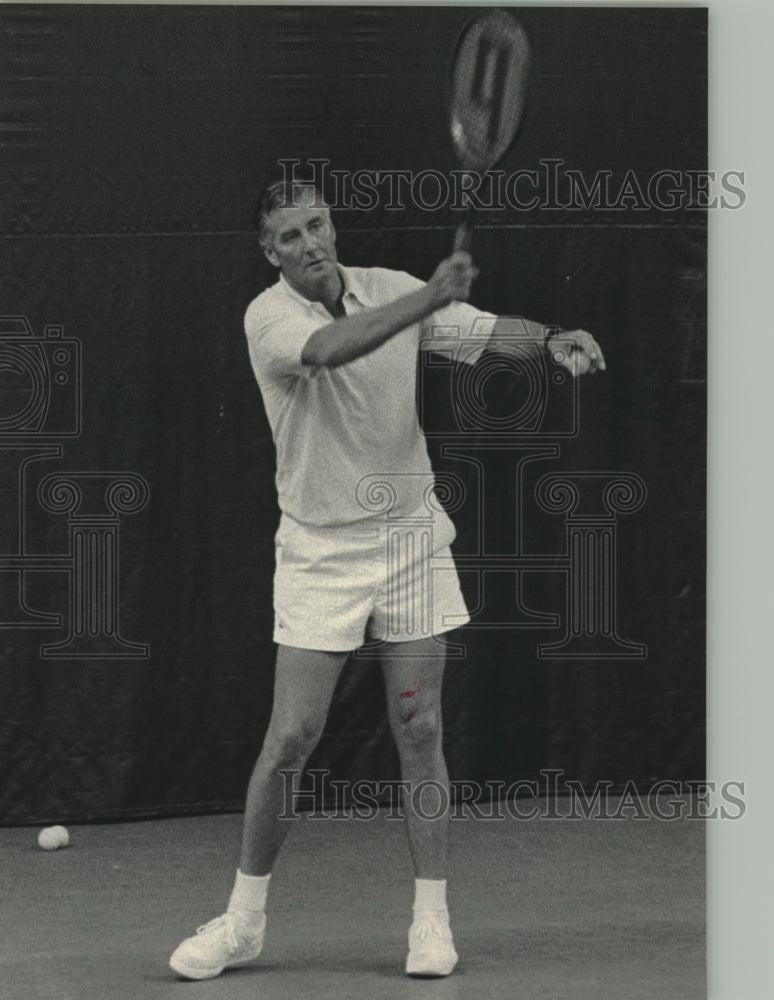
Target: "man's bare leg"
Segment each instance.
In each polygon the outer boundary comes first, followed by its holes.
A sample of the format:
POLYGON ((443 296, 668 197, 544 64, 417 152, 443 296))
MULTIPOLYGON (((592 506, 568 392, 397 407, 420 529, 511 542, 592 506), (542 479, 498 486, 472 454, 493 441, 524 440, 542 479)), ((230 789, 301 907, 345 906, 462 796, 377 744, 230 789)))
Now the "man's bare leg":
POLYGON ((290 803, 285 802, 286 781, 279 772, 283 770, 302 772, 323 731, 335 687, 348 653, 318 651, 280 645, 278 651, 272 714, 261 752, 254 768, 247 790, 239 871, 247 875, 262 876, 269 874, 292 821, 279 819, 290 803))
MULTIPOLYGON (((410 642, 386 644, 382 656, 389 720, 400 758, 402 780, 414 789, 422 782, 431 781, 440 792, 428 787, 422 797, 421 812, 435 817, 442 805, 449 803, 449 780, 442 745, 441 692, 445 661, 445 648, 431 637, 410 642)), ((411 808, 410 792, 405 802, 409 842, 415 876, 421 879, 444 879, 448 828, 448 808, 436 819, 423 818, 411 808)))
POLYGON ((247 794, 240 865, 226 913, 199 929, 196 935, 182 942, 170 959, 172 970, 189 979, 207 979, 219 975, 225 968, 251 961, 260 954, 264 939, 266 894, 272 866, 292 820, 279 820, 286 807, 284 799, 285 782, 279 770, 302 771, 323 730, 336 683, 347 656, 346 652, 332 653, 279 646, 272 714, 261 752, 251 778, 247 794))
POLYGON ((430 977, 450 975, 458 961, 449 925, 446 901, 445 863, 449 817, 449 780, 442 747, 441 694, 446 652, 438 640, 428 638, 410 642, 387 645, 382 655, 389 719, 400 757, 402 779, 409 787, 404 799, 408 836, 415 876, 415 895, 406 972, 413 976, 430 977), (429 782, 421 799, 411 794, 424 782, 429 782))

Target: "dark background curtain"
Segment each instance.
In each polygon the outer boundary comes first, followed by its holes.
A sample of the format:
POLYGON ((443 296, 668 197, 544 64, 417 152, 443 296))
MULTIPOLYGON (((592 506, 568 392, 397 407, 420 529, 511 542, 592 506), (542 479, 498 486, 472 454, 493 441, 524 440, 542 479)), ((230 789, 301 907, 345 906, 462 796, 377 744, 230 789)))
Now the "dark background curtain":
MULTIPOLYGON (((450 170, 454 164, 445 124, 445 79, 451 50, 470 8, 47 6, 0 7, 2 242, 0 488, 0 822, 11 823, 171 814, 238 807, 269 716, 273 674, 271 588, 276 510, 273 445, 247 356, 242 320, 246 305, 275 276, 262 260, 251 218, 260 186, 277 175, 278 158, 327 159, 335 170, 450 170), (72 554, 78 528, 114 537, 120 640, 147 646, 147 655, 51 656, 42 649, 67 640, 73 617, 72 554), (35 380, 21 362, 25 344, 42 367, 48 407, 34 428, 25 413, 35 380), (103 491, 76 511, 56 504, 56 474, 103 491), (118 514, 104 505, 104 482, 129 474, 135 501, 118 514), (57 332, 59 326, 67 357, 56 361, 57 332)), ((545 473, 633 473, 648 490, 643 507, 617 520, 617 634, 646 648, 641 657, 559 659, 538 649, 562 638, 562 625, 519 628, 512 574, 490 574, 483 596, 475 572, 462 574, 466 595, 497 628, 470 627, 451 637, 467 654, 450 660, 445 689, 446 750, 453 779, 516 781, 553 767, 586 784, 701 778, 704 768, 705 214, 694 202, 668 211, 626 200, 618 209, 563 207, 488 211, 476 236, 476 305, 593 332, 605 350, 609 371, 551 391, 556 413, 566 413, 577 390, 578 435, 540 437, 556 454, 527 464, 517 483, 514 458, 486 447, 485 435, 473 433, 464 447, 486 472, 486 536, 510 553, 519 511, 528 552, 545 556, 543 568, 524 576, 521 599, 530 608, 566 619, 565 522, 534 502, 536 483, 545 473)), ((535 67, 526 122, 506 171, 554 159, 590 179, 610 170, 615 193, 630 169, 643 185, 658 170, 706 170, 706 12, 698 9, 527 8, 519 13, 532 41, 535 67)), ((375 659, 346 667, 323 740, 310 763, 342 778, 398 776, 375 659)), ((342 263, 400 268, 426 279, 451 246, 454 211, 389 210, 382 199, 370 212, 344 208, 335 215, 342 263)), ((453 412, 447 369, 422 371, 423 410, 437 467, 470 480, 475 465, 443 447, 453 412)), ((455 513, 458 557, 473 553, 481 513, 465 502, 455 513)), ((488 388, 494 407, 508 397, 507 376, 488 388)))

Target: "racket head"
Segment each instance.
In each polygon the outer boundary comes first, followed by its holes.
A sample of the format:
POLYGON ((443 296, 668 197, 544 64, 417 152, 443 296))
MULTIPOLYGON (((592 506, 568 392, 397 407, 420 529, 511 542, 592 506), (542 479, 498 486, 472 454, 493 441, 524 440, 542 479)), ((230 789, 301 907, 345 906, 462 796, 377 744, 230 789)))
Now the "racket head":
POLYGON ((449 127, 458 162, 466 170, 487 171, 500 160, 515 138, 525 108, 530 60, 530 47, 525 31, 517 20, 503 10, 497 9, 475 16, 464 28, 456 45, 451 72, 451 92, 449 104, 449 127))

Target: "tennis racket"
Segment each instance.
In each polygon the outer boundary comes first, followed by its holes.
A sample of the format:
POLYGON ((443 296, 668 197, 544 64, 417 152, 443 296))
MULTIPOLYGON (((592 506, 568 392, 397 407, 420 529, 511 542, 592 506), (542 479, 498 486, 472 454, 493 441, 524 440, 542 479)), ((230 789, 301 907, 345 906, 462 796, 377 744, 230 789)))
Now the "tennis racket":
MULTIPOLYGON (((525 106, 530 60, 530 47, 524 30, 514 17, 502 10, 492 10, 475 17, 463 29, 456 46, 451 73, 451 95, 449 105, 449 126, 457 160, 461 168, 482 174, 493 168, 505 154, 515 139, 525 106)), ((470 252, 475 214, 474 207, 469 198, 465 218, 455 233, 454 250, 470 252)))

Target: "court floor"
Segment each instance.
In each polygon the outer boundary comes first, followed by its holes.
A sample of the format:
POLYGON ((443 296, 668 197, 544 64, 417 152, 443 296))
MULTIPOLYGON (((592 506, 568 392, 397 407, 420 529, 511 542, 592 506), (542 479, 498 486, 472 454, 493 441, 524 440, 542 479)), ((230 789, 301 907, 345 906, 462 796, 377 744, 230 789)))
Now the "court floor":
POLYGON ((195 983, 179 980, 167 965, 168 956, 182 938, 222 911, 232 883, 241 819, 233 815, 70 827, 71 846, 55 853, 39 851, 34 828, 0 829, 0 996, 5 1000, 193 1000, 304 1000, 461 998, 547 1000, 692 1000, 705 997, 704 825, 699 821, 617 820, 456 820, 450 825, 449 904, 460 964, 454 975, 444 980, 410 980, 402 973, 413 888, 404 824, 382 812, 373 821, 301 817, 294 825, 272 879, 265 952, 253 965, 226 972, 218 979, 195 983))

